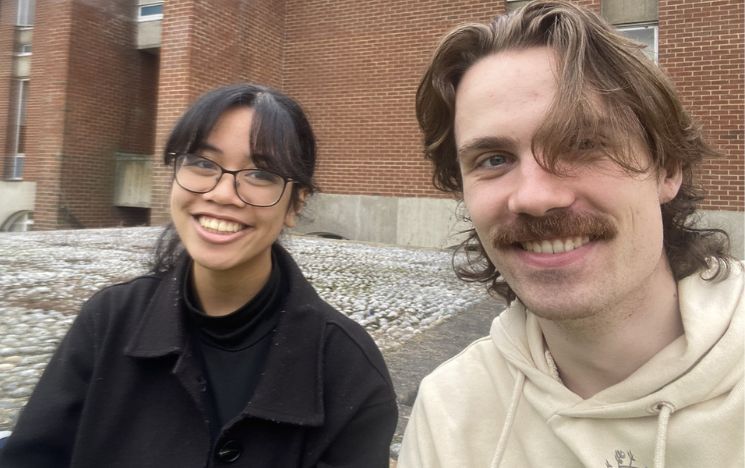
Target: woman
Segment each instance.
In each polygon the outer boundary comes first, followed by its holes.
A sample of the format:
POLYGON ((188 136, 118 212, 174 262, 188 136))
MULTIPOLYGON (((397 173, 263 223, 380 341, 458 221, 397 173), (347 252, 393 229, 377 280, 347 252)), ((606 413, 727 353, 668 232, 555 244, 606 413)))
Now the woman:
POLYGON ((107 288, 93 296, 86 304, 42 376, 0 458, 1 467, 197 467, 226 465, 258 467, 387 467, 390 442, 398 416, 392 385, 380 352, 362 328, 321 300, 277 240, 284 226, 293 226, 301 206, 314 189, 315 139, 300 106, 276 90, 254 85, 233 85, 205 94, 185 113, 172 132, 165 149, 165 163, 175 166, 170 205, 173 222, 161 237, 152 274, 107 288))

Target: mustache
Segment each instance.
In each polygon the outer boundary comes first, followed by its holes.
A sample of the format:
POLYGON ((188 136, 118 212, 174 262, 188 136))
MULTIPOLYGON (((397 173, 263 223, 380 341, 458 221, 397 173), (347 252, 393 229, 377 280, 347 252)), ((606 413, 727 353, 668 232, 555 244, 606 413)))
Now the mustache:
POLYGON ((492 243, 495 247, 507 247, 516 243, 566 237, 588 236, 591 240, 608 240, 614 238, 618 232, 614 223, 606 217, 598 214, 580 213, 573 213, 567 210, 561 210, 539 217, 521 214, 511 223, 497 226, 493 232, 492 243))

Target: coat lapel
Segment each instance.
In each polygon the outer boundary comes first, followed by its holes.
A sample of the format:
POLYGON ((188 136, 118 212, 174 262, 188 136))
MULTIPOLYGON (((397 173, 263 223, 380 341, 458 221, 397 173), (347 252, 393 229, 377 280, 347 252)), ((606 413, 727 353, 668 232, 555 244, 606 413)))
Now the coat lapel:
POLYGON ((274 421, 309 426, 321 426, 324 421, 323 386, 323 350, 326 321, 319 308, 328 307, 317 295, 288 253, 281 247, 275 244, 274 253, 277 257, 288 286, 287 296, 280 311, 281 315, 267 359, 266 371, 259 382, 254 395, 243 414, 274 421))

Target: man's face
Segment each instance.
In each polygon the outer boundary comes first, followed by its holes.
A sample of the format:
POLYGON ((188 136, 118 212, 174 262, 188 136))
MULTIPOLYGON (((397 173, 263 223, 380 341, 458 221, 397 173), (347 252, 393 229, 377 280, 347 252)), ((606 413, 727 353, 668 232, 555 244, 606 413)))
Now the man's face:
MULTIPOLYGON (((671 275, 663 250, 663 233, 660 204, 673 199, 680 185, 680 173, 669 177, 652 172, 630 175, 601 153, 582 157, 583 162, 571 162, 571 154, 560 164, 566 173, 561 176, 546 171, 537 163, 531 147, 536 132, 544 120, 557 90, 553 52, 548 47, 506 51, 485 57, 468 69, 460 82, 456 95, 455 134, 463 183, 464 201, 476 231, 490 259, 516 294, 528 308, 541 317, 555 319, 587 317, 609 308, 642 305, 671 275)), ((649 161, 649 154, 640 141, 632 141, 633 155, 643 165, 649 161)))

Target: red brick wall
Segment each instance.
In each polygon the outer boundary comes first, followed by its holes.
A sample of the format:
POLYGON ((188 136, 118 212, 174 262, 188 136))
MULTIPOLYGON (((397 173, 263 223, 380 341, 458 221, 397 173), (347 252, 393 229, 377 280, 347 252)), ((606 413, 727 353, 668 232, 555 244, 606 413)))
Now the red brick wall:
POLYGON ((36 3, 33 45, 33 54, 31 60, 31 76, 27 114, 27 152, 24 178, 36 182, 36 202, 34 214, 34 229, 51 229, 57 227, 58 210, 60 197, 61 163, 63 151, 67 84, 68 80, 69 45, 72 26, 72 0, 45 0, 36 3))
POLYGON ((0 179, 5 175, 5 169, 6 159, 10 151, 10 131, 9 124, 12 117, 12 100, 13 85, 12 74, 15 24, 17 2, 6 1, 0 3, 0 179))
POLYGON ((174 123, 194 99, 206 91, 217 86, 242 81, 255 81, 276 86, 280 86, 285 6, 283 1, 260 0, 171 0, 165 3, 161 43, 161 71, 158 98, 158 119, 156 135, 156 155, 154 161, 153 197, 151 223, 158 224, 168 221, 168 205, 171 181, 171 170, 162 165, 162 149, 174 123))
MULTIPOLYGON (((440 38, 454 26, 467 21, 486 21, 505 10, 505 0, 477 2, 463 0, 447 2, 429 0, 417 2, 406 1, 352 0, 287 0, 287 44, 284 87, 302 102, 309 114, 319 140, 318 183, 326 193, 439 197, 444 195, 432 187, 430 165, 422 157, 421 137, 415 118, 414 97, 419 81, 440 38)), ((590 4, 599 12, 599 0, 580 2, 590 4)))
MULTIPOLYGON (((441 35, 463 21, 484 21, 505 10, 505 0, 437 2, 322 0, 168 0, 165 5, 160 59, 133 50, 135 0, 46 0, 37 3, 28 116, 26 179, 38 181, 35 228, 58 228, 58 211, 62 205, 82 224, 94 226, 142 222, 141 211, 116 209, 110 206, 114 151, 154 153, 152 224, 167 221, 171 174, 161 163, 163 145, 174 122, 197 96, 215 86, 240 81, 254 81, 279 87, 300 100, 308 112, 319 139, 319 183, 329 193, 401 196, 444 196, 432 188, 430 165, 423 159, 419 133, 414 116, 414 94, 420 78, 441 35), (157 102, 157 125, 153 121, 157 102)), ((660 0, 660 64, 673 78, 685 103, 726 157, 706 164, 699 175, 709 194, 708 209, 743 210, 744 99, 743 4, 735 1, 660 0)), ((7 12, 16 2, 0 2, 0 119, 7 119, 10 88, 10 64, 13 14, 7 12)), ((577 1, 599 11, 600 0, 577 1)), ((0 150, 5 146, 6 136, 0 134, 0 150)))
POLYGON ((710 141, 724 154, 723 158, 705 163, 699 172, 699 181, 706 189, 704 208, 722 210, 743 210, 745 203, 745 169, 744 165, 745 145, 745 8, 742 1, 736 0, 702 1, 698 0, 659 0, 659 64, 673 79, 686 107, 703 127, 710 141))
MULTIPOLYGON (((109 0, 102 2, 75 0, 72 5, 73 27, 70 39, 69 79, 66 98, 66 134, 62 170, 61 207, 64 217, 62 226, 76 227, 111 226, 127 223, 117 216, 112 203, 113 197, 115 152, 127 150, 148 153, 152 148, 152 119, 139 118, 147 113, 149 104, 140 101, 148 95, 140 93, 143 64, 147 64, 134 47, 135 23, 133 19, 136 3, 132 0, 109 0), (144 135, 134 135, 137 130, 144 135)), ((156 86, 146 82, 145 86, 156 86)))
POLYGON ((155 96, 157 81, 157 59, 145 56, 134 48, 134 22, 135 2, 131 0, 112 0, 93 2, 82 0, 51 0, 37 3, 29 99, 26 179, 37 181, 37 197, 34 229, 113 226, 144 223, 147 213, 113 208, 114 155, 117 151, 151 153, 153 149, 155 96))

